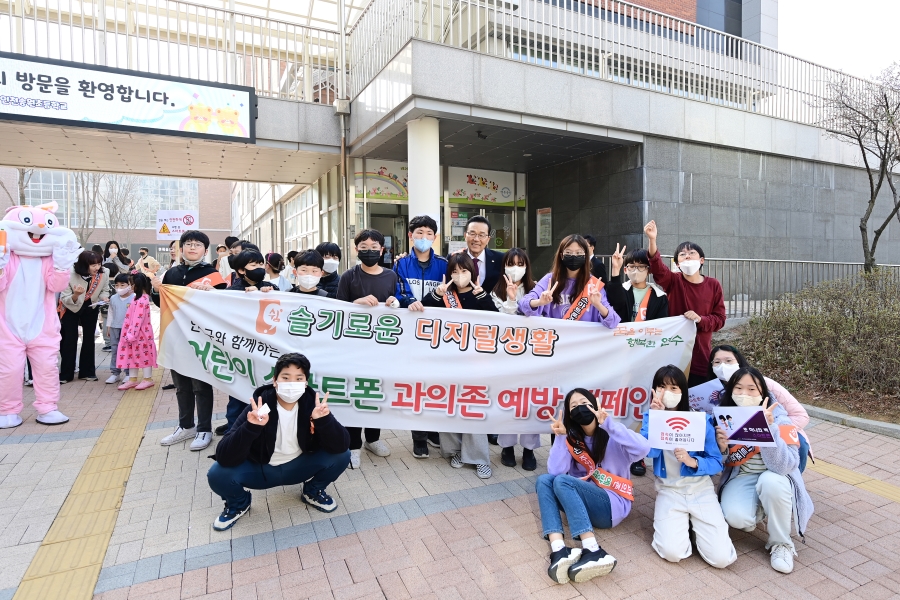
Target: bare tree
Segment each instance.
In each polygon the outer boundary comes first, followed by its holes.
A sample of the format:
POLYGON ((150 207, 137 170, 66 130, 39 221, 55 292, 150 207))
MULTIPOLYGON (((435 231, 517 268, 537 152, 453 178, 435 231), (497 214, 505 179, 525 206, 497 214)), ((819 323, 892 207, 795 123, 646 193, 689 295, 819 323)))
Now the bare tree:
POLYGON ((71 216, 72 223, 70 227, 76 234, 82 245, 87 247, 89 239, 97 226, 97 218, 102 198, 102 190, 105 174, 85 172, 75 172, 73 176, 75 197, 72 207, 71 216))
POLYGON ((896 63, 883 71, 874 81, 863 81, 842 75, 826 83, 826 93, 820 107, 828 135, 851 143, 859 149, 869 182, 869 197, 865 211, 859 222, 863 248, 865 272, 871 272, 876 266, 876 248, 883 233, 900 208, 897 183, 898 174, 894 172, 900 162, 900 64, 896 63), (869 222, 885 183, 890 189, 893 205, 885 219, 869 234, 869 222))
POLYGON ((8 197, 12 205, 26 205, 25 191, 34 173, 34 169, 17 168, 17 181, 18 203, 14 200, 13 196, 7 188, 1 178, 0 181, 0 185, 8 197))
POLYGON ((99 209, 105 225, 110 231, 110 239, 118 240, 126 246, 130 245, 132 231, 141 227, 144 223, 146 213, 139 192, 139 178, 127 175, 109 174, 105 178, 101 191, 101 201, 99 205, 99 209))

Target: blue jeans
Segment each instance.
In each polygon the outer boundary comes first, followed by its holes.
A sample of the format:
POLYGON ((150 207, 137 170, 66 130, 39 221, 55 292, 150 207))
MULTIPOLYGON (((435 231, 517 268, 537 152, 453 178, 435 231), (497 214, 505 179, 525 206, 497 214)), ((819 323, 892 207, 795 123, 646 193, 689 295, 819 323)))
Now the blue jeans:
POLYGON ((296 485, 305 482, 304 493, 313 494, 324 489, 338 478, 348 466, 350 458, 349 450, 339 454, 332 454, 322 450, 314 452, 303 453, 292 461, 278 466, 262 465, 247 460, 236 467, 223 467, 217 463, 213 464, 207 474, 210 489, 224 500, 228 507, 237 510, 241 510, 250 505, 250 494, 245 488, 261 490, 282 486, 296 485))
POLYGON ((611 503, 607 492, 593 483, 565 474, 555 476, 547 474, 538 476, 536 487, 540 510, 544 539, 552 533, 564 533, 560 510, 565 512, 568 519, 571 536, 575 538, 596 528, 607 529, 612 527, 611 503))
POLYGON ((226 419, 227 423, 226 433, 230 430, 238 418, 247 407, 248 403, 242 401, 236 398, 230 396, 226 408, 226 419))
POLYGON ((798 435, 800 441, 799 454, 799 469, 801 473, 805 470, 809 453, 810 446, 806 438, 802 435, 798 435))

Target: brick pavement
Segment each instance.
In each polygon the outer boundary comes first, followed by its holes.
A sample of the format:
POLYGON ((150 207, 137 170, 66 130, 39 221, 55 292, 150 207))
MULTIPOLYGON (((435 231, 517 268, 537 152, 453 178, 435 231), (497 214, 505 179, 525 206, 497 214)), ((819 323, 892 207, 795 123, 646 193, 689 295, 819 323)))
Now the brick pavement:
MULTIPOLYGON (((157 445, 177 415, 173 392, 159 390, 127 484, 94 598, 445 598, 482 596, 488 598, 692 598, 701 597, 881 598, 900 597, 900 503, 809 469, 804 476, 817 508, 791 575, 780 575, 769 568, 763 525, 751 534, 731 531, 740 559, 726 570, 713 570, 695 556, 674 565, 659 559, 650 547, 654 493, 652 477, 635 478, 637 500, 632 514, 618 528, 597 533, 601 544, 620 561, 613 574, 584 584, 557 586, 546 575, 548 547, 539 534, 539 513, 533 489, 534 474, 501 466, 493 446, 494 478, 482 482, 470 469, 454 470, 442 459, 414 460, 407 432, 384 432, 393 454, 385 459, 363 453, 363 470, 346 472, 331 490, 341 507, 331 516, 309 510, 296 499, 300 490, 286 488, 254 493, 253 510, 228 532, 214 532, 209 525, 221 509, 221 501, 211 495, 205 480, 209 452, 191 453, 182 445, 166 448, 157 445)), ((66 384, 62 408, 73 420, 50 431, 30 420, 27 405, 23 427, 0 432, 0 579, 0 600, 11 597, 122 393, 102 383, 105 371, 99 370, 101 381, 66 384)), ((817 458, 889 484, 900 485, 900 470, 894 460, 900 441, 834 424, 815 421, 808 429, 817 458)), ((225 396, 217 393, 215 412, 224 413, 225 396)), ((546 463, 546 438, 538 454, 540 466, 546 463)))

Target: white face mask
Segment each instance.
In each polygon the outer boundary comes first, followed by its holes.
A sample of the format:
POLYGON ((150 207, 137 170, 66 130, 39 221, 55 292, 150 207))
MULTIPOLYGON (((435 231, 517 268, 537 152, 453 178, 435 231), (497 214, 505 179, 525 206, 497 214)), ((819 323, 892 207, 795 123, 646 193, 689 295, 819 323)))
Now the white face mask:
POLYGON ((316 287, 320 281, 321 277, 316 276, 312 275, 301 275, 297 276, 298 283, 301 288, 307 289, 311 289, 316 287))
POLYGON ((114 247, 110 247, 112 248, 109 248, 109 253, 112 257, 113 256, 117 255, 118 250, 114 247))
POLYGON ((723 363, 713 367, 714 374, 722 381, 729 381, 732 376, 741 366, 737 363, 723 363))
POLYGON ((471 274, 467 271, 460 273, 456 273, 451 276, 453 282, 457 288, 463 288, 468 287, 471 281, 471 274))
POLYGON ((333 273, 338 269, 340 261, 337 259, 324 259, 324 265, 323 270, 327 273, 333 273))
POLYGON ((509 266, 505 268, 505 274, 512 282, 517 283, 521 280, 525 273, 527 267, 521 266, 509 266))
POLYGON ((116 288, 116 291, 119 296, 123 296, 124 297, 129 295, 133 292, 132 288, 128 287, 124 288, 116 288))
POLYGON ((638 284, 642 283, 647 280, 648 275, 646 271, 628 271, 627 275, 629 279, 632 284, 638 284))
POLYGON ((682 273, 691 276, 698 272, 700 270, 701 264, 699 260, 689 260, 687 261, 683 261, 678 264, 678 266, 682 273))
POLYGON ((682 398, 682 394, 666 390, 662 397, 662 402, 665 408, 674 408, 680 403, 682 398))
POLYGON ((746 395, 739 395, 733 394, 732 398, 734 401, 736 406, 742 407, 746 407, 759 406, 762 402, 762 397, 758 395, 754 396, 746 395))
POLYGON ((291 404, 296 403, 301 396, 305 393, 307 385, 305 382, 278 382, 276 389, 278 395, 283 401, 291 404))

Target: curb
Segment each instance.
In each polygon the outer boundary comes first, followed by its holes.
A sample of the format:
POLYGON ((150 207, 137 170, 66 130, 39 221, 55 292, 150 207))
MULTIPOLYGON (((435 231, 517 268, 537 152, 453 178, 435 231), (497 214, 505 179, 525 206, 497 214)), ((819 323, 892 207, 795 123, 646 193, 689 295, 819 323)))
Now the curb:
POLYGON ((802 405, 811 417, 817 418, 826 421, 843 425, 894 438, 900 439, 900 425, 850 416, 842 413, 805 404, 802 405))

